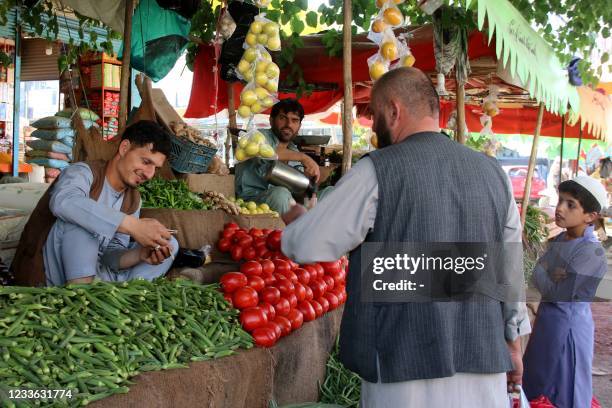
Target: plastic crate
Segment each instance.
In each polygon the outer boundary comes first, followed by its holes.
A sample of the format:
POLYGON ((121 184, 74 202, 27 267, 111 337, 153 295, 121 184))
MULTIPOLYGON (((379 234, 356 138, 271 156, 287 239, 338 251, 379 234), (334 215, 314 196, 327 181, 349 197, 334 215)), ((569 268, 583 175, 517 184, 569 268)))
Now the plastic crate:
POLYGON ((206 172, 213 157, 215 156, 217 149, 202 145, 197 144, 185 139, 174 136, 172 136, 172 143, 170 155, 170 164, 173 169, 178 172, 183 173, 197 174, 206 172))

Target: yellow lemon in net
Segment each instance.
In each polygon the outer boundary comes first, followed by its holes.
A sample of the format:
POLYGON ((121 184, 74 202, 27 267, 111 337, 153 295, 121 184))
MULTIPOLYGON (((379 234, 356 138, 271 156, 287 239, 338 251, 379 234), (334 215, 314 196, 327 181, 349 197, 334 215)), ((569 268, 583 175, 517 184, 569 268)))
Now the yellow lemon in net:
POLYGON ((244 161, 242 160, 246 159, 246 155, 244 150, 240 148, 238 148, 235 153, 235 159, 239 161, 244 161))
POLYGON ((267 68, 269 64, 269 62, 261 60, 259 61, 258 61, 255 68, 255 72, 258 73, 265 73, 267 68))
MULTIPOLYGON (((265 89, 262 87, 259 87, 255 88, 255 93, 257 97, 260 101, 264 99, 269 96, 269 92, 265 89)), ((267 83, 267 79, 266 81, 263 85, 265 86, 267 83)), ((264 75, 265 77, 265 74, 261 74, 264 75)))
POLYGON ((251 107, 251 109, 252 113, 256 114, 260 113, 263 109, 260 103, 259 102, 255 102, 251 107))
POLYGON ((251 141, 252 141, 259 144, 263 143, 265 140, 265 136, 260 132, 255 132, 251 137, 251 141))
POLYGON ((259 53, 261 54, 261 58, 266 61, 270 62, 272 61, 272 57, 271 56, 267 51, 263 50, 259 53))
POLYGON ((251 82, 253 79, 253 72, 249 70, 243 74, 244 79, 248 82, 251 82))
POLYGON ((267 76, 271 79, 276 78, 280 75, 280 70, 278 66, 275 63, 271 62, 267 66, 265 71, 267 76))
POLYGON ((256 60, 257 56, 257 52, 255 48, 247 48, 244 53, 242 58, 246 61, 250 63, 251 63, 256 60))
POLYGON ((275 80, 269 80, 266 86, 266 88, 269 92, 274 93, 276 93, 278 90, 278 82, 275 80))
POLYGON ((238 113, 242 118, 246 118, 250 116, 251 115, 251 111, 249 106, 244 105, 240 105, 238 109, 238 113))
POLYGON ((395 8, 388 8, 383 12, 384 21, 388 24, 392 26, 398 26, 402 24, 403 22, 403 16, 399 9, 395 8))
POLYGON ((258 43, 265 46, 266 45, 268 40, 268 36, 267 35, 262 33, 257 35, 257 39, 258 43))
POLYGON ((251 69, 251 64, 245 59, 241 59, 238 65, 238 71, 243 75, 251 69))
POLYGON ((377 80, 387 72, 387 68, 386 67, 383 63, 379 61, 375 61, 370 67, 369 71, 371 79, 375 81, 376 80, 377 80))
POLYGON ((255 81, 257 85, 261 86, 265 86, 268 80, 268 78, 266 74, 264 73, 257 73, 255 76, 255 81))
POLYGON ((267 48, 271 50, 277 50, 281 48, 281 41, 279 37, 272 37, 268 39, 267 44, 267 48))
POLYGON ((274 100, 269 95, 262 100, 261 101, 262 106, 265 108, 269 108, 273 106, 274 104, 274 100))
POLYGON ((244 149, 247 145, 248 143, 248 139, 245 137, 243 137, 239 139, 238 145, 239 147, 244 149))
POLYGON ((259 145, 257 143, 249 142, 246 148, 245 149, 245 153, 250 157, 256 156, 259 153, 260 149, 259 145))
POLYGON ((244 90, 241 94, 240 98, 241 98, 242 103, 247 106, 250 106, 254 104, 258 100, 257 96, 255 92, 251 90, 244 90))
POLYGON ((376 33, 380 33, 384 31, 387 26, 382 19, 377 19, 373 22, 371 30, 376 33))
POLYGON ((267 158, 271 158, 275 155, 275 151, 274 150, 270 145, 266 144, 262 144, 259 148, 259 153, 262 157, 267 158))
POLYGON ((395 60, 397 57, 397 49, 396 45, 392 42, 391 41, 387 41, 382 44, 380 52, 383 57, 388 60, 391 61, 395 60))
POLYGON ((254 201, 250 201, 246 203, 246 205, 247 209, 251 210, 255 210, 257 209, 257 205, 254 201))
POLYGON ((279 34, 279 25, 273 22, 269 22, 267 23, 266 23, 263 29, 264 33, 271 37, 280 35, 279 34))
POLYGON ((254 21, 250 26, 250 32, 254 33, 252 34, 257 34, 261 33, 264 27, 264 24, 258 21, 254 21))
POLYGON ((252 33, 248 33, 246 36, 245 41, 249 46, 254 47, 257 45, 257 35, 252 33))
POLYGON ((410 54, 403 57, 401 65, 404 67, 412 67, 416 61, 415 57, 411 54, 410 54))

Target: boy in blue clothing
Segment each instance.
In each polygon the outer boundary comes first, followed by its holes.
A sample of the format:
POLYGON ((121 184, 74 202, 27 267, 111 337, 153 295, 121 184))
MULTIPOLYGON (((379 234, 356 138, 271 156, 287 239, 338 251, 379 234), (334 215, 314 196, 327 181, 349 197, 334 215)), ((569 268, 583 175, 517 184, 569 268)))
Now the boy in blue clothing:
POLYGON ((592 392, 592 380, 591 373, 594 343, 594 325, 591 313, 590 303, 594 298, 597 288, 607 269, 605 252, 593 231, 601 213, 608 205, 606 191, 599 181, 587 176, 580 176, 559 184, 559 200, 555 214, 556 225, 567 230, 552 240, 547 251, 539 260, 533 274, 534 283, 542 296, 532 334, 523 359, 524 363, 523 388, 530 401, 544 394, 557 408, 591 408, 592 392))

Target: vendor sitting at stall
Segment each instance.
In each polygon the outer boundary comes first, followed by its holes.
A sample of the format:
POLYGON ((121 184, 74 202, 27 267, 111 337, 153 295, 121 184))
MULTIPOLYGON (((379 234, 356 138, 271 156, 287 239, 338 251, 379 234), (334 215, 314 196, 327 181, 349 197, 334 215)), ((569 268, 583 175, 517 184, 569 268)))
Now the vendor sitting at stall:
MULTIPOLYGON (((271 129, 263 129, 259 131, 266 137, 266 142, 274 148, 279 160, 285 162, 301 171, 307 176, 318 182, 320 175, 319 167, 315 161, 307 155, 298 151, 297 147, 293 142, 294 138, 298 135, 304 115, 304 109, 298 101, 293 99, 284 99, 275 104, 272 108, 270 116, 271 129)), ((269 185, 266 179, 266 175, 270 161, 257 158, 255 158, 236 164, 235 181, 236 196, 246 201, 252 201, 269 204, 270 208, 282 214, 288 211, 295 203, 290 190, 285 187, 269 185)))
POLYGON ((139 278, 150 280, 166 274, 172 263, 171 259, 178 250, 178 245, 165 226, 153 219, 139 219, 141 201, 138 186, 152 178, 156 170, 161 167, 169 154, 171 143, 169 134, 154 121, 140 121, 126 128, 122 136, 117 153, 110 161, 96 161, 76 163, 62 171, 57 180, 40 199, 25 228, 12 266, 17 284, 35 286, 47 285, 52 286, 74 283, 90 283, 96 278, 106 281, 123 281, 139 278))

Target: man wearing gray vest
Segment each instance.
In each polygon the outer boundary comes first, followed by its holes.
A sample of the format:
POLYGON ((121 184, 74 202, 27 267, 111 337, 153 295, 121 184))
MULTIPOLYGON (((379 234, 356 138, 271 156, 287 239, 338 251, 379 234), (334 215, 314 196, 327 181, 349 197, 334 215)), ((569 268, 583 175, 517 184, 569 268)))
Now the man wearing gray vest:
MULTIPOLYGON (((299 263, 335 260, 350 251, 350 261, 347 282, 348 299, 343 314, 340 337, 340 358, 346 367, 362 377, 362 407, 413 407, 504 408, 508 406, 507 388, 521 383, 522 369, 519 337, 531 331, 524 303, 504 302, 490 298, 480 301, 375 303, 362 301, 361 253, 365 243, 435 242, 521 242, 520 219, 508 179, 496 161, 457 143, 439 132, 439 98, 428 76, 414 68, 401 68, 389 72, 379 79, 372 89, 370 107, 380 148, 362 159, 342 178, 332 193, 312 210, 293 221, 283 232, 282 252, 299 263)), ((303 211, 295 207, 296 216, 303 211)))

